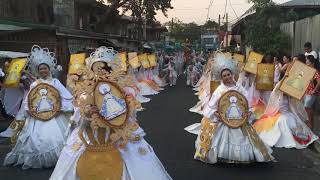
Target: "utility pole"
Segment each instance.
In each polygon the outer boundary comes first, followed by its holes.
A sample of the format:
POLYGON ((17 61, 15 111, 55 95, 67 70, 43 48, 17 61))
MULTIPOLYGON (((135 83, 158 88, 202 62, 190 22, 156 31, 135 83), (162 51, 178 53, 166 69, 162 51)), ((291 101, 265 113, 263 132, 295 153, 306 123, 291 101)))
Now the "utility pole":
POLYGON ((172 17, 171 26, 171 32, 173 29, 174 21, 172 17))
POLYGON ((226 23, 225 27, 226 31, 226 47, 228 47, 228 13, 226 13, 226 23))
POLYGON ((221 15, 219 14, 218 23, 219 25, 218 29, 220 33, 221 20, 221 15))

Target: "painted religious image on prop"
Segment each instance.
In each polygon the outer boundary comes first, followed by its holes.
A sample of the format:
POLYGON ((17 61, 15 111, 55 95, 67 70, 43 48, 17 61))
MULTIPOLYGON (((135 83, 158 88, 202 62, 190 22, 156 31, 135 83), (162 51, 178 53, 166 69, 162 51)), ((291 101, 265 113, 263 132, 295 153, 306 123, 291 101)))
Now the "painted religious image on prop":
POLYGON ((280 90, 289 95, 299 100, 301 100, 305 93, 308 87, 310 82, 314 76, 316 72, 316 69, 310 67, 301 62, 297 61, 294 61, 292 66, 288 73, 288 77, 286 77, 280 87, 280 90))
POLYGON ((54 87, 48 84, 44 83, 41 83, 31 90, 28 97, 28 101, 29 111, 30 115, 38 119, 45 121, 49 120, 56 116, 59 112, 61 108, 61 99, 59 91, 54 87))
POLYGON ((216 115, 228 126, 232 128, 236 128, 241 127, 248 119, 248 115, 247 117, 248 111, 248 103, 246 99, 243 95, 236 91, 228 91, 221 97, 218 103, 218 111, 216 115))
POLYGON ((122 92, 117 86, 110 82, 99 82, 96 87, 95 90, 95 103, 99 110, 99 113, 103 119, 105 119, 107 124, 115 126, 120 126, 126 122, 127 118, 127 110, 128 112, 127 103, 124 95, 122 92))
POLYGON ((272 91, 274 86, 274 76, 275 66, 272 64, 258 64, 257 68, 256 81, 256 89, 259 90, 267 90, 272 91))
POLYGON ((245 65, 244 70, 250 73, 255 74, 257 73, 257 65, 262 62, 263 56, 262 54, 257 53, 253 51, 252 50, 249 54, 247 61, 245 65))

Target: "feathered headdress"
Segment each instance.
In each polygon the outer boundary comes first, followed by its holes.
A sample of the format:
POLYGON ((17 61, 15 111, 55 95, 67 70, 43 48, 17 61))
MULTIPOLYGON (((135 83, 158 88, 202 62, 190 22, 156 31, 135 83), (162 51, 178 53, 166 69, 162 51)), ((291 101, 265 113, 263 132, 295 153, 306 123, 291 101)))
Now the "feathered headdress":
POLYGON ((212 66, 212 74, 214 79, 217 80, 221 80, 221 74, 222 70, 229 69, 233 74, 237 74, 239 70, 238 69, 236 61, 235 61, 231 59, 227 59, 223 53, 219 53, 219 52, 215 54, 214 60, 212 66))
POLYGON ((118 61, 117 63, 117 57, 118 52, 116 51, 111 47, 108 47, 102 46, 98 48, 97 48, 95 52, 91 53, 89 58, 86 59, 86 64, 88 69, 91 69, 94 63, 97 62, 104 62, 108 64, 112 69, 116 68, 119 63, 118 61))
POLYGON ((30 71, 31 72, 35 75, 38 76, 38 66, 41 64, 45 64, 49 66, 51 73, 55 73, 62 70, 62 67, 58 65, 57 66, 57 61, 53 52, 50 52, 48 48, 41 48, 40 46, 36 45, 34 45, 31 49, 30 55, 28 57, 28 64, 30 71))

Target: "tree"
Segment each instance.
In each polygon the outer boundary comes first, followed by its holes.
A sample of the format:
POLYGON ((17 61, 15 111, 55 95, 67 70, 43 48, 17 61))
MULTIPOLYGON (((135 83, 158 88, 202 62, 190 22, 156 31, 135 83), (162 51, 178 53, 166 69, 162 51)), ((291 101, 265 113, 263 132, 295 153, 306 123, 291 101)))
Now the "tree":
POLYGON ((184 23, 178 19, 176 18, 171 21, 164 23, 165 26, 169 26, 169 35, 170 37, 175 39, 176 41, 185 42, 186 39, 188 39, 192 42, 196 40, 200 39, 201 33, 201 26, 200 26, 193 22, 191 23, 184 23))
POLYGON ((219 28, 219 24, 218 23, 214 21, 208 20, 202 27, 205 29, 213 29, 217 30, 219 28))
POLYGON ((154 22, 155 20, 155 16, 157 11, 161 11, 166 17, 167 15, 167 10, 172 8, 171 4, 171 0, 98 0, 98 2, 103 3, 107 6, 105 14, 105 20, 109 19, 113 14, 117 14, 119 13, 119 9, 122 9, 122 12, 125 13, 130 11, 132 16, 140 21, 145 17, 146 20, 149 24, 154 22))
POLYGON ((214 21, 208 21, 203 25, 199 25, 193 22, 191 23, 184 23, 178 19, 176 18, 171 21, 164 23, 165 26, 169 26, 169 36, 174 39, 181 42, 185 42, 186 39, 188 39, 192 42, 199 41, 202 33, 206 32, 206 30, 211 29, 218 29, 219 25, 214 21))

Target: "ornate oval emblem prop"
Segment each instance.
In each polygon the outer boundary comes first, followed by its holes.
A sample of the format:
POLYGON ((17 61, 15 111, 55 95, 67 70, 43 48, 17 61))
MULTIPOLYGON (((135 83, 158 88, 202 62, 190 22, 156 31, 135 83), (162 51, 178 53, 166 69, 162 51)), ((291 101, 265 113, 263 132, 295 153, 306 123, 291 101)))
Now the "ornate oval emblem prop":
POLYGON ((216 114, 222 121, 224 123, 231 128, 238 128, 242 126, 243 124, 247 122, 249 113, 248 110, 248 103, 246 97, 237 91, 231 90, 222 95, 218 103, 218 111, 216 114))
POLYGON ((96 86, 94 92, 95 98, 95 104, 98 108, 99 112, 99 115, 103 118, 106 125, 110 126, 115 128, 120 127, 126 123, 128 116, 128 104, 126 100, 125 96, 121 89, 115 84, 111 82, 105 82, 101 81, 103 82, 98 82, 96 86))
POLYGON ((30 115, 37 119, 44 121, 47 121, 51 119, 56 116, 59 112, 61 108, 61 100, 59 91, 57 89, 50 85, 45 83, 40 83, 31 90, 28 96, 28 101, 29 111, 30 115))

